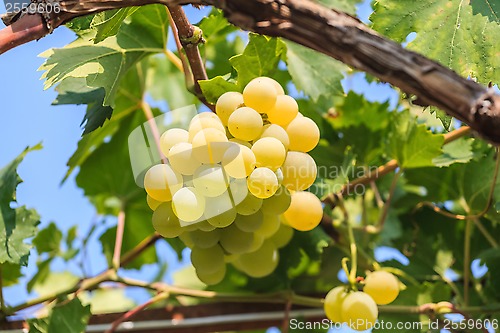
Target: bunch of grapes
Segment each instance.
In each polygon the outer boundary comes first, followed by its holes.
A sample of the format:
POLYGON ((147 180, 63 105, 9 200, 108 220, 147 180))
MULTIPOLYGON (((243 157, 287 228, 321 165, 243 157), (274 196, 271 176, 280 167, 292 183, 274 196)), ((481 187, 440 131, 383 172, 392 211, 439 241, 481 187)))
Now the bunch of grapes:
POLYGON ((378 317, 378 309, 377 305, 385 305, 394 301, 399 294, 400 287, 398 279, 391 273, 384 271, 376 271, 369 274, 364 281, 363 291, 351 291, 345 286, 336 287, 329 291, 324 300, 324 308, 326 316, 333 322, 341 323, 345 323, 353 329, 359 331, 364 331, 373 327, 378 317))
POLYGON ((261 277, 271 274, 278 264, 278 249, 285 246, 293 236, 293 229, 304 231, 311 230, 320 223, 323 213, 322 204, 314 194, 306 191, 316 179, 317 169, 315 162, 308 152, 318 144, 320 135, 317 125, 299 112, 298 103, 286 93, 276 80, 260 76, 248 83, 242 92, 226 92, 216 102, 216 113, 200 113, 191 120, 188 130, 177 128, 167 130, 160 138, 160 149, 168 159, 168 163, 155 165, 146 172, 144 181, 149 206, 153 209, 153 225, 156 231, 166 238, 179 237, 191 250, 191 261, 200 280, 207 284, 217 284, 224 278, 227 262, 251 277, 261 277))

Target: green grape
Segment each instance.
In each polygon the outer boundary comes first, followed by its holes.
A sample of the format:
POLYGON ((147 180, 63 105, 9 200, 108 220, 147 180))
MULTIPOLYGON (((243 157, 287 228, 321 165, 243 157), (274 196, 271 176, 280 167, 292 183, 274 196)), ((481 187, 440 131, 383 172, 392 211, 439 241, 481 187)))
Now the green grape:
MULTIPOLYGON (((256 213, 261 208, 263 200, 254 196, 254 195, 249 192, 248 193, 245 197, 236 207, 237 213, 241 215, 251 215, 256 213)), ((246 188, 246 183, 245 186, 246 188)))
POLYGON ((260 210, 255 213, 256 214, 248 215, 237 215, 237 216, 234 222, 239 229, 246 232, 253 232, 260 228, 263 222, 264 215, 263 214, 261 210, 260 210))
POLYGON ((225 128, 221 121, 214 113, 205 113, 199 114, 191 120, 188 131, 189 135, 188 139, 191 143, 197 133, 204 129, 212 128, 217 130, 225 134, 225 128), (203 114, 211 115, 212 116, 197 117, 203 114))
POLYGON ((176 144, 182 142, 189 142, 189 134, 186 130, 178 128, 172 128, 163 133, 160 138, 160 149, 165 156, 167 156, 170 149, 172 147, 176 144))
POLYGON ((188 222, 192 222, 197 220, 202 217, 205 207, 205 199, 202 194, 198 192, 196 188, 190 187, 184 187, 175 193, 172 200, 172 207, 175 214, 180 220, 188 222))
POLYGON ((255 110, 260 113, 266 113, 273 108, 276 102, 278 93, 275 85, 268 80, 260 78, 256 78, 249 82, 246 86, 243 91, 243 96, 245 105, 255 110))
POLYGON ((228 148, 223 156, 222 161, 222 165, 226 173, 230 176, 234 178, 246 178, 252 172, 255 167, 256 163, 256 158, 254 154, 251 149, 245 146, 237 144, 235 144, 228 148))
POLYGON ((384 271, 376 271, 367 275, 364 286, 363 291, 372 297, 375 302, 380 305, 385 305, 391 303, 396 299, 399 294, 399 280, 392 274, 388 272, 384 271))
POLYGON ((187 247, 191 249, 195 246, 194 243, 191 238, 190 233, 191 232, 183 232, 183 233, 179 235, 179 238, 186 246, 187 247))
POLYGON ((300 191, 301 192, 294 192, 291 196, 291 201, 290 206, 283 215, 288 225, 299 231, 308 231, 314 229, 321 222, 323 215, 323 207, 321 202, 313 193, 300 191))
POLYGON ((186 232, 191 232, 197 230, 198 230, 198 221, 192 222, 188 222, 180 220, 179 221, 183 231, 186 232))
POLYGON ((226 227, 230 225, 234 222, 237 215, 232 199, 228 191, 226 191, 221 195, 217 197, 210 198, 206 198, 206 205, 204 214, 207 219, 209 224, 215 227, 220 228, 226 227))
POLYGON ((206 284, 207 285, 215 285, 219 283, 224 279, 226 272, 226 265, 224 265, 216 271, 212 273, 206 273, 205 271, 201 270, 197 270, 195 271, 197 276, 200 280, 202 282, 206 284))
POLYGON ((196 270, 203 273, 210 274, 214 273, 218 270, 222 269, 223 266, 225 266, 224 257, 224 252, 222 248, 217 244, 213 246, 208 248, 200 248, 196 246, 193 247, 191 253, 191 261, 196 270))
POLYGON ((336 323, 340 323, 344 322, 342 316, 341 317, 342 307, 343 303, 347 295, 345 286, 339 286, 330 290, 326 296, 324 302, 324 310, 327 318, 336 323))
POLYGON ((285 187, 281 186, 274 195, 264 200, 261 208, 264 213, 271 214, 276 214, 278 215, 283 213, 289 208, 291 201, 291 195, 289 191, 285 187))
POLYGON ((201 166, 201 162, 194 158, 193 153, 192 144, 183 142, 178 143, 171 148, 167 156, 172 167, 176 171, 184 175, 192 175, 199 166, 201 166))
POLYGON ((278 125, 274 124, 268 124, 263 127, 263 130, 260 137, 260 138, 271 137, 272 137, 278 140, 282 143, 286 150, 288 150, 289 144, 289 138, 287 133, 286 130, 282 127, 278 125))
POLYGON ((239 179, 231 178, 230 180, 229 189, 228 191, 234 205, 238 206, 248 195, 249 194, 247 184, 247 180, 248 179, 244 178, 239 179))
POLYGON ((224 126, 227 126, 229 117, 237 108, 241 107, 244 103, 242 94, 238 92, 227 92, 222 95, 218 98, 216 105, 216 112, 224 126))
POLYGON ((283 176, 283 180, 282 184, 288 189, 294 191, 302 191, 310 187, 315 181, 317 174, 317 167, 315 161, 308 153, 289 151, 283 164, 282 168, 283 176))
POLYGON ((237 261, 245 273, 252 277, 256 278, 260 278, 268 275, 272 273, 276 268, 278 264, 279 260, 279 255, 273 243, 266 241, 262 245, 259 249, 255 251, 250 253, 242 254, 237 261))
POLYGON ((274 214, 264 214, 263 217, 263 222, 259 229, 256 230, 255 233, 258 234, 266 239, 271 237, 279 230, 280 226, 280 220, 278 215, 274 214))
POLYGON ((195 188, 203 195, 207 197, 216 197, 221 195, 226 192, 229 184, 229 180, 225 174, 223 169, 220 165, 214 164, 204 164, 199 167, 195 172, 193 176, 193 183, 195 188))
POLYGON ((226 254, 225 257, 225 262, 228 263, 232 263, 234 262, 239 258, 240 254, 226 254))
POLYGON ((214 230, 215 228, 217 228, 212 225, 206 220, 199 222, 195 225, 197 225, 197 230, 199 230, 207 232, 214 230))
POLYGON ((294 229, 289 226, 280 223, 280 225, 278 231, 272 235, 269 239, 274 243, 277 248, 282 248, 286 246, 291 240, 293 237, 294 229))
POLYGON ((179 236, 183 231, 180 225, 179 220, 172 210, 172 206, 170 202, 162 203, 154 212, 152 218, 152 223, 155 230, 161 235, 166 238, 174 238, 179 236))
POLYGON ((234 111, 229 118, 228 123, 228 128, 231 135, 238 139, 246 141, 250 141, 256 139, 261 134, 263 125, 263 121, 261 116, 258 112, 251 108, 247 107, 243 107, 234 111))
POLYGON ((246 253, 250 253, 258 250, 263 244, 265 240, 265 238, 260 235, 256 233, 254 233, 253 241, 251 246, 246 253))
POLYGON ((273 85, 276 91, 278 96, 280 95, 284 95, 285 93, 283 87, 275 80, 271 78, 267 77, 259 77, 255 79, 258 79, 271 84, 273 85))
POLYGON ((275 104, 273 108, 268 111, 268 118, 271 123, 276 124, 282 127, 286 127, 290 123, 297 117, 299 108, 297 103, 293 97, 286 95, 278 96, 275 104))
POLYGON ((172 200, 172 195, 182 188, 183 182, 182 175, 172 169, 169 165, 163 164, 153 165, 146 173, 144 180, 144 187, 149 196, 158 201, 165 202, 172 200))
POLYGON ((254 235, 251 233, 245 232, 236 227, 233 223, 229 227, 222 229, 222 233, 220 239, 220 244, 226 252, 234 254, 239 254, 247 252, 251 248, 253 241, 254 235))
POLYGON ((258 140, 253 144, 252 149, 256 159, 256 167, 266 167, 274 171, 281 167, 285 160, 286 154, 286 150, 283 144, 277 139, 273 137, 265 137, 258 140))
POLYGON ((359 292, 353 292, 347 295, 344 300, 342 305, 341 316, 344 322, 346 322, 350 328, 359 331, 364 331, 373 327, 378 317, 378 309, 374 300, 366 293, 357 291, 359 292))
POLYGON ((218 130, 214 128, 207 128, 198 132, 194 137, 192 141, 193 155, 196 159, 202 163, 219 163, 222 159, 223 156, 229 145, 227 137, 225 133, 218 130))
POLYGON ((148 195, 147 195, 146 199, 147 203, 151 210, 153 210, 153 211, 157 209, 159 205, 160 205, 164 202, 159 201, 154 199, 148 195))
POLYGON ((319 141, 320 137, 320 132, 318 127, 314 121, 309 118, 305 117, 297 117, 288 124, 286 131, 290 140, 289 149, 295 151, 307 152, 315 148, 319 141))
POLYGON ((212 247, 218 243, 220 238, 221 233, 220 229, 216 229, 209 232, 206 232, 199 230, 192 231, 190 234, 192 240, 196 247, 202 248, 203 249, 212 247))
POLYGON ((275 194, 279 187, 278 181, 275 173, 271 169, 263 167, 260 167, 253 170, 247 180, 247 184, 249 192, 253 194, 255 197, 263 199, 268 198, 275 194))

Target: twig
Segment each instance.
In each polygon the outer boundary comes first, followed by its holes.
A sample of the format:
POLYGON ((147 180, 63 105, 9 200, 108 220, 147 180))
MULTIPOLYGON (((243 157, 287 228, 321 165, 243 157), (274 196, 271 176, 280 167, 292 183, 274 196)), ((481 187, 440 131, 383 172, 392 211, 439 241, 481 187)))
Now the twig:
POLYGON ((162 163, 166 164, 168 163, 167 159, 163 153, 160 148, 160 136, 161 136, 157 125, 154 118, 154 115, 149 104, 145 100, 141 101, 141 107, 144 113, 151 130, 155 143, 158 153, 161 159, 162 163))
POLYGON ((147 249, 155 244, 158 240, 162 238, 162 236, 157 233, 154 233, 142 241, 135 247, 129 252, 123 256, 121 260, 120 267, 124 267, 145 251, 147 249))
POLYGON ((291 299, 289 299, 287 303, 286 301, 284 312, 284 315, 281 333, 288 333, 289 331, 290 312, 292 307, 293 303, 291 299))
POLYGON ((474 222, 476 226, 480 231, 493 248, 498 248, 499 246, 497 242, 494 238, 488 231, 480 221, 479 219, 473 219, 474 222))
POLYGON ((118 214, 118 220, 116 234, 114 251, 112 263, 113 268, 116 270, 120 267, 120 261, 123 239, 125 220, 126 216, 124 211, 122 207, 118 214))
POLYGON ((3 316, 3 314, 5 307, 5 302, 3 294, 3 268, 1 264, 0 265, 0 312, 3 316))
POLYGON ((469 303, 469 288, 471 269, 470 264, 471 266, 471 240, 473 227, 474 225, 472 220, 466 220, 466 226, 464 238, 464 261, 463 265, 464 267, 463 278, 464 276, 463 307, 467 307, 469 303))
POLYGON ((404 171, 401 167, 395 174, 392 181, 389 191, 388 197, 384 205, 383 209, 376 227, 375 228, 374 232, 377 233, 382 231, 389 212, 394 194, 398 180, 404 171))

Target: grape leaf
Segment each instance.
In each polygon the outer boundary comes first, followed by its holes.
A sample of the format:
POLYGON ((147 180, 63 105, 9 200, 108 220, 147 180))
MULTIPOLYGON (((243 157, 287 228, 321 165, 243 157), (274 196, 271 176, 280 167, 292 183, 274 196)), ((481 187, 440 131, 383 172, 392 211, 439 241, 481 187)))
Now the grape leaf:
POLYGON ((439 167, 443 167, 448 166, 454 163, 467 163, 474 157, 474 153, 472 149, 473 139, 469 139, 461 138, 461 139, 451 142, 443 146, 443 154, 433 159, 433 163, 439 167))
POLYGON ((135 302, 126 295, 124 289, 98 289, 89 293, 84 293, 79 296, 84 304, 89 303, 93 314, 112 313, 121 312, 129 310, 135 305, 135 302))
POLYGON ((323 96, 330 97, 333 95, 343 95, 343 90, 341 82, 344 76, 343 72, 347 71, 348 67, 337 61, 323 54, 292 42, 286 42, 287 51, 286 52, 286 62, 294 83, 298 89, 302 91, 316 101, 323 96))
POLYGON ((84 306, 76 296, 73 300, 59 303, 51 310, 50 314, 47 318, 37 319, 28 319, 29 329, 29 333, 84 333, 89 319, 91 315, 90 305, 84 306))
POLYGON ((16 201, 16 188, 22 181, 16 170, 28 152, 41 149, 41 143, 35 146, 27 148, 16 158, 9 164, 0 170, 0 245, 0 264, 7 263, 26 265, 31 246, 25 243, 25 239, 29 238, 35 235, 40 218, 35 210, 29 210, 24 205, 15 209, 11 208, 11 202, 16 201))
POLYGON ((36 248, 39 254, 45 253, 56 254, 60 251, 60 244, 63 236, 61 231, 57 228, 56 224, 52 222, 45 228, 39 231, 35 238, 33 240, 33 244, 36 248))
POLYGON ((199 81, 200 86, 202 90, 203 94, 209 103, 215 104, 221 95, 228 91, 241 91, 240 87, 232 82, 228 81, 222 76, 218 76, 211 79, 199 81))
POLYGON ((48 296, 50 295, 59 293, 69 289, 76 285, 79 280, 79 278, 73 274, 67 271, 62 272, 51 272, 44 280, 39 280, 34 284, 33 289, 40 297, 48 296))
POLYGON ((470 3, 473 9, 473 13, 476 14, 478 13, 488 17, 490 21, 500 23, 500 3, 495 0, 471 0, 470 3))
POLYGON ((363 1, 361 0, 315 0, 318 2, 330 8, 337 10, 346 12, 353 15, 356 13, 356 5, 363 1))
POLYGON ((480 258, 482 264, 485 264, 488 268, 488 277, 489 275, 487 286, 487 290, 492 292, 496 297, 500 297, 500 284, 497 278, 500 273, 500 250, 496 249, 489 249, 480 254, 479 258, 480 258))
POLYGON ((428 109, 430 109, 431 114, 436 113, 436 118, 440 120, 442 125, 444 128, 444 129, 448 131, 449 130, 452 123, 452 121, 453 117, 448 115, 446 112, 436 107, 432 106, 428 109))
POLYGON ((105 91, 104 105, 114 107, 116 94, 121 80, 130 68, 139 61, 148 55, 163 52, 167 42, 168 30, 168 19, 164 6, 160 5, 141 6, 130 18, 130 22, 123 23, 117 35, 111 37, 100 43, 94 45, 92 41, 79 39, 61 49, 52 49, 42 55, 48 59, 39 69, 44 70, 45 88, 48 88, 60 82, 68 77, 81 77, 86 78, 87 85, 91 87, 103 87, 105 91))
POLYGON ((6 263, 0 264, 0 268, 2 280, 2 286, 5 287, 16 285, 19 281, 19 280, 23 275, 21 272, 21 266, 17 264, 15 264, 8 262, 4 262, 6 263))
POLYGON ((433 159, 442 153, 442 146, 444 142, 444 136, 439 134, 434 134, 427 129, 425 125, 417 125, 415 118, 407 111, 395 113, 391 125, 391 131, 388 138, 389 142, 388 146, 390 155, 398 161, 399 166, 407 169, 420 167, 433 166, 433 159))
POLYGON ((411 32, 416 32, 417 38, 408 44, 408 48, 423 54, 456 71, 464 77, 472 77, 485 84, 491 81, 498 82, 500 73, 500 60, 497 56, 500 51, 500 46, 497 42, 500 38, 500 27, 497 23, 489 22, 487 18, 481 15, 474 15, 472 8, 462 0, 438 0, 424 1, 402 0, 380 0, 374 4, 374 14, 370 17, 375 30, 399 42, 403 42, 411 32))
POLYGON ((96 35, 94 39, 94 43, 98 43, 102 41, 111 36, 115 36, 117 34, 122 23, 126 18, 134 13, 139 7, 128 7, 119 9, 106 11, 98 13, 93 17, 90 27, 96 30, 96 35))

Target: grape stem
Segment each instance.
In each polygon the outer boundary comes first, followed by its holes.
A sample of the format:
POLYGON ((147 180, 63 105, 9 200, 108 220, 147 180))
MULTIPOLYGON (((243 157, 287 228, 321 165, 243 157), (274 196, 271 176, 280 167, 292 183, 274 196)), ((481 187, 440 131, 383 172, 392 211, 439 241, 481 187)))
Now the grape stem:
POLYGON ((113 269, 117 270, 120 266, 120 262, 124 231, 125 221, 126 216, 123 207, 122 207, 119 212, 118 214, 118 218, 116 234, 114 252, 113 256, 112 265, 113 269))
POLYGON ((343 211, 344 221, 347 227, 348 234, 350 246, 351 262, 351 267, 349 272, 347 269, 347 261, 343 260, 342 263, 344 269, 348 275, 348 280, 352 288, 352 289, 356 290, 356 286, 357 280, 356 282, 357 272, 357 247, 352 226, 349 220, 349 216, 343 202, 343 198, 339 197, 338 203, 338 207, 343 211))

